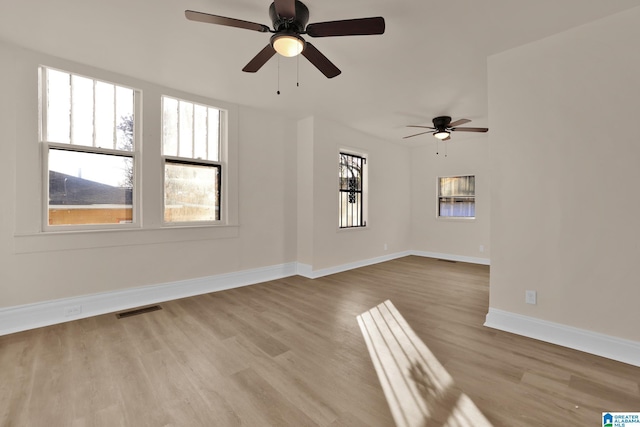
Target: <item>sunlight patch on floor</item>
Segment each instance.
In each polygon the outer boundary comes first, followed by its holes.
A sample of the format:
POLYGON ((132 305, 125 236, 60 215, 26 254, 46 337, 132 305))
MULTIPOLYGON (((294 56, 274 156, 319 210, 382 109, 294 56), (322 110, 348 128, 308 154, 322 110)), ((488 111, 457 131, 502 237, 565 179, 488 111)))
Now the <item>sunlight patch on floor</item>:
POLYGON ((469 397, 456 387, 452 378, 428 348, 415 333, 391 301, 387 301, 357 316, 358 322, 397 427, 423 427, 438 426, 461 427, 488 427, 492 426, 469 397))

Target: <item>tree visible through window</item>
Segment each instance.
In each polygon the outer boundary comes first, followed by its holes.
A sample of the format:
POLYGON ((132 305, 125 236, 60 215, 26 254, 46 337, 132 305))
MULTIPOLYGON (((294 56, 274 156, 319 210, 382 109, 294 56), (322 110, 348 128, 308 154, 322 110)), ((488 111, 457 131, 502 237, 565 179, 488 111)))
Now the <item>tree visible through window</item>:
POLYGON ((364 217, 364 169, 366 162, 366 158, 356 155, 341 152, 339 155, 339 204, 340 208, 339 221, 339 228, 363 227, 367 225, 364 217))
POLYGON ((475 175, 465 176, 441 177, 438 180, 438 217, 450 217, 475 218, 475 175))

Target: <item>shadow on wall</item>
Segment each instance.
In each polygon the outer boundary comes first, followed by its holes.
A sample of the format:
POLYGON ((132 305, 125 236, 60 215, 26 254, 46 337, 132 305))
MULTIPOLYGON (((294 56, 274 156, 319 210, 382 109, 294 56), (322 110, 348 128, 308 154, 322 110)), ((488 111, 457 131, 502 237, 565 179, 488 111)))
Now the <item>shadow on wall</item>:
POLYGON ((414 332, 403 317, 391 302, 387 301, 356 317, 365 339, 370 355, 390 408, 391 412, 398 427, 424 427, 447 426, 474 427, 491 427, 492 425, 484 416, 469 397, 456 387, 452 378, 427 347, 414 332))

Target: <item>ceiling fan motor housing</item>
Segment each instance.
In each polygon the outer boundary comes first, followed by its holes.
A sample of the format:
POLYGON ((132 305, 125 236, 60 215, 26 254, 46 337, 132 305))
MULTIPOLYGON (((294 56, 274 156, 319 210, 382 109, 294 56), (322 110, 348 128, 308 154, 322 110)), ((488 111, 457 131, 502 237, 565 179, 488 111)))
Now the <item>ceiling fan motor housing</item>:
POLYGON ((297 0, 295 2, 295 16, 293 19, 279 16, 276 11, 275 7, 275 3, 272 3, 269 8, 269 14, 272 21, 275 32, 288 31, 298 33, 304 32, 309 19, 309 9, 301 2, 297 0))
POLYGON ((441 116, 433 119, 433 124, 435 128, 442 131, 442 130, 446 130, 447 126, 448 127, 451 122, 451 117, 449 116, 441 116))

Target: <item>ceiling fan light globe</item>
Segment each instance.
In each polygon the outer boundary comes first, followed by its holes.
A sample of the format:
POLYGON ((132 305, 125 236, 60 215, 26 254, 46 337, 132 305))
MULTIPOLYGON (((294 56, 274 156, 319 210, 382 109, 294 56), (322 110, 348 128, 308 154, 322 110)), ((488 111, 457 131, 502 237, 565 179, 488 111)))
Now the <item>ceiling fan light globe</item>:
POLYGON ((295 35, 287 34, 280 35, 275 35, 272 40, 272 45, 276 52, 285 57, 294 57, 298 55, 303 51, 304 47, 304 40, 300 37, 295 35))
POLYGON ((443 140, 449 137, 451 133, 445 130, 439 130, 433 134, 435 138, 442 140, 443 140))

